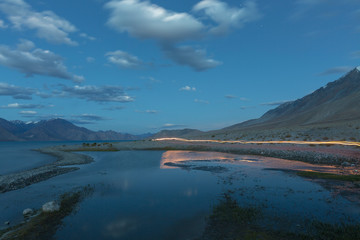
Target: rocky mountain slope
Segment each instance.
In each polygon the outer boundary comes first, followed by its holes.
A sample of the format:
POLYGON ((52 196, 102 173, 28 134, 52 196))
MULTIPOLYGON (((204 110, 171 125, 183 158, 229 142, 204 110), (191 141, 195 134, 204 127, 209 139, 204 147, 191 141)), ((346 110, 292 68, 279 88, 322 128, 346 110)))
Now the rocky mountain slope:
POLYGON ((336 81, 328 83, 325 87, 320 88, 314 92, 302 98, 295 101, 285 103, 276 108, 265 113, 261 118, 234 125, 223 130, 236 129, 259 128, 302 126, 317 124, 333 123, 345 121, 360 120, 360 71, 356 68, 355 68, 344 76, 336 81))
POLYGON ((329 83, 325 86, 302 98, 294 101, 285 103, 276 108, 265 113, 262 117, 237 124, 218 130, 200 134, 195 138, 204 139, 216 138, 214 139, 250 140, 339 140, 360 141, 360 69, 356 68, 351 71, 339 79, 329 83))

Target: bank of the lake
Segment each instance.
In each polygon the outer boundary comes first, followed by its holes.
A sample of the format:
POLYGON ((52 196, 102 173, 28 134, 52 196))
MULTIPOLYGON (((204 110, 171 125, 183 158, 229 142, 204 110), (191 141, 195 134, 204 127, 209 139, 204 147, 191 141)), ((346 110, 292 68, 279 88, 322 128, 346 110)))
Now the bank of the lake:
MULTIPOLYGON (((245 228, 252 234, 258 228, 264 233, 274 229, 273 235, 280 231, 288 234, 305 232, 310 229, 308 223, 314 220, 328 224, 359 224, 360 205, 339 194, 335 196, 333 190, 311 180, 297 176, 293 171, 284 171, 283 169, 293 167, 304 169, 314 168, 325 171, 331 171, 339 167, 250 155, 242 155, 207 151, 181 150, 137 150, 107 151, 98 149, 114 147, 115 143, 98 144, 89 147, 98 147, 97 151, 81 152, 81 155, 93 158, 92 164, 76 165, 79 170, 56 176, 44 181, 13 191, 0 194, 1 213, 0 222, 9 222, 12 228, 23 221, 22 211, 26 208, 38 209, 48 201, 60 201, 62 197, 85 188, 91 188, 91 194, 75 202, 76 206, 70 206, 62 210, 52 222, 52 215, 40 221, 36 219, 33 224, 27 223, 14 234, 37 234, 39 229, 35 222, 49 222, 42 227, 46 234, 39 233, 38 239, 48 239, 50 231, 56 239, 208 239, 209 234, 216 237, 223 232, 206 232, 209 226, 221 226, 222 222, 208 222, 208 216, 219 213, 217 207, 224 194, 230 194, 239 207, 231 205, 238 213, 251 213, 253 208, 257 213, 255 221, 245 228), (283 167, 282 171, 275 167, 283 167), (70 209, 77 209, 73 213, 70 209)), ((59 148, 76 148, 62 144, 59 148)), ((53 154, 56 149, 51 147, 53 154)), ((227 222, 229 216, 224 216, 227 222)), ((82 143, 76 147, 83 147, 82 143)), ((239 234, 249 234, 245 232, 239 234)))

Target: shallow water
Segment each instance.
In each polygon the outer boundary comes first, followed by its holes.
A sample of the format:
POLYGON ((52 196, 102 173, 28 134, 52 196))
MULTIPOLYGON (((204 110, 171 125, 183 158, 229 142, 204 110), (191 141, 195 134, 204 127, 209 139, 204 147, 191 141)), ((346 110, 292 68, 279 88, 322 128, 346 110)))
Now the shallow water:
MULTIPOLYGON (((217 202, 222 193, 232 190, 240 205, 261 207, 264 212, 264 224, 271 227, 298 230, 305 227, 307 220, 315 218, 322 221, 333 223, 352 220, 359 221, 360 209, 358 205, 332 193, 315 183, 284 172, 264 169, 273 166, 274 159, 258 157, 206 152, 166 151, 122 151, 120 152, 94 152, 86 153, 95 159, 94 163, 80 166, 80 170, 56 177, 49 180, 25 188, 0 195, 0 223, 10 220, 14 224, 22 220, 22 210, 29 207, 40 208, 43 203, 56 199, 63 193, 88 184, 94 187, 94 193, 83 201, 75 213, 65 218, 64 224, 56 233, 55 239, 185 239, 199 236, 204 228, 206 216, 217 202)), ((282 159, 277 163, 286 165, 282 159)))
POLYGON ((3 175, 24 170, 30 169, 36 167, 41 166, 45 164, 50 163, 54 160, 51 156, 45 155, 31 150, 36 149, 42 147, 54 145, 56 143, 46 142, 0 142, 0 175, 3 175))
MULTIPOLYGON (((54 161, 55 159, 51 156, 39 153, 39 152, 33 150, 45 147, 59 145, 65 145, 78 144, 83 142, 72 141, 48 142, 0 142, 0 175, 3 175, 21 171, 26 170, 45 165, 54 161)), ((88 141, 91 143, 92 141, 88 141)))

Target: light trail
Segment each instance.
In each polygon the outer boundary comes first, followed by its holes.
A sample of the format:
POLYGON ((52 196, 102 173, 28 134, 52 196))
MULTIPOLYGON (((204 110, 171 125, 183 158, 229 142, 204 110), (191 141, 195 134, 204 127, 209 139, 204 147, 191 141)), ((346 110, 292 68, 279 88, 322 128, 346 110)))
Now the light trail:
POLYGON ((152 141, 179 141, 183 142, 200 143, 220 143, 241 144, 287 144, 308 145, 332 145, 351 146, 356 146, 360 147, 360 142, 344 141, 247 141, 241 140, 237 141, 221 140, 193 140, 181 138, 158 138, 156 139, 152 139, 152 141))

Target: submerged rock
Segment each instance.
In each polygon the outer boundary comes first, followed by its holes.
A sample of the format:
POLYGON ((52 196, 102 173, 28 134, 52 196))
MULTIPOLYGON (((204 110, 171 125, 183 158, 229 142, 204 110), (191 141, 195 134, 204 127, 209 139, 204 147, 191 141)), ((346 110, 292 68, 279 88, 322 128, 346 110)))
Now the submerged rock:
POLYGON ((45 212, 50 212, 59 211, 60 209, 60 208, 59 204, 54 201, 52 201, 45 203, 42 207, 42 211, 45 212))
POLYGON ((25 217, 33 215, 34 211, 32 210, 34 209, 28 208, 23 210, 23 214, 25 217))
POLYGON ((345 167, 352 165, 350 163, 345 161, 345 162, 342 163, 341 166, 347 166, 345 167))

